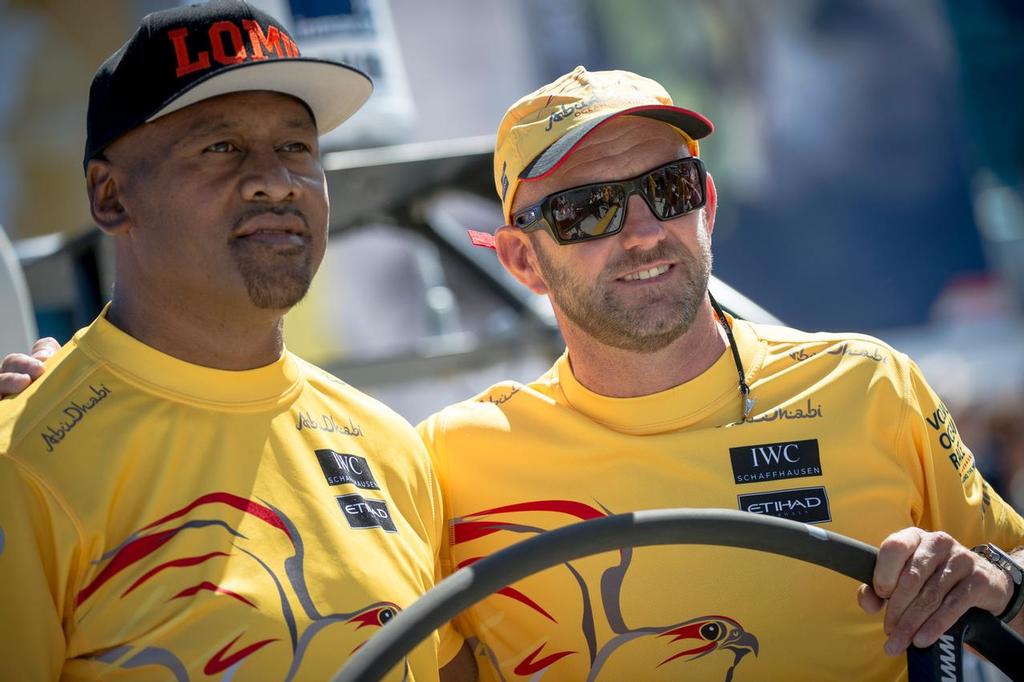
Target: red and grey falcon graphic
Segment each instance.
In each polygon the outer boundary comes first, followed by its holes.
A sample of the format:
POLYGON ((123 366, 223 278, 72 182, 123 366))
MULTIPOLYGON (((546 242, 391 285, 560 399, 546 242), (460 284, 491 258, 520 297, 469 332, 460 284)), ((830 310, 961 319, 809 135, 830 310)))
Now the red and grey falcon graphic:
MULTIPOLYGON (((732 682, 736 668, 747 654, 758 655, 758 639, 733 618, 721 615, 689 616, 675 623, 644 625, 627 623, 622 612, 622 586, 632 561, 633 548, 624 548, 618 552, 619 562, 603 571, 597 590, 592 588, 572 563, 563 564, 579 590, 581 598, 581 631, 587 644, 587 651, 561 650, 545 642, 522 657, 513 670, 514 676, 538 680, 548 671, 557 676, 555 665, 565 657, 587 655, 589 663, 588 681, 623 679, 623 675, 644 678, 663 675, 671 679, 686 674, 686 668, 676 669, 672 667, 705 658, 702 676, 707 677, 709 667, 721 672, 713 674, 726 682, 732 682), (595 611, 601 612, 614 634, 599 643, 596 636, 595 611), (651 670, 646 672, 635 668, 638 660, 651 662, 651 670)), ((537 500, 487 509, 452 520, 454 545, 466 544, 495 533, 538 534, 551 529, 515 522, 516 514, 545 512, 582 521, 609 515, 609 510, 570 500, 537 500)), ((516 587, 508 586, 496 593, 521 604, 552 623, 558 622, 545 607, 516 587)), ((480 555, 460 562, 460 568, 484 558, 480 555)), ((498 667, 495 653, 484 646, 497 671, 498 667)), ((565 524, 555 523, 552 528, 565 524)))
MULTIPOLYGON (((367 604, 348 612, 321 613, 308 589, 304 567, 305 547, 296 525, 281 511, 263 500, 252 500, 224 492, 209 493, 141 528, 92 563, 103 568, 77 593, 77 618, 87 618, 91 610, 104 607, 97 594, 116 577, 121 585, 127 576, 128 586, 112 598, 134 600, 143 608, 167 593, 166 603, 189 599, 206 592, 254 610, 261 609, 245 591, 201 577, 192 579, 190 569, 216 561, 237 561, 240 553, 275 585, 279 601, 265 619, 280 623, 281 638, 256 638, 235 630, 224 634, 222 642, 210 643, 218 648, 203 662, 202 671, 206 676, 222 675, 229 680, 249 657, 268 646, 288 646, 292 660, 284 680, 293 680, 301 671, 303 661, 318 638, 329 626, 348 628, 352 632, 367 630, 352 649, 338 657, 339 668, 345 655, 359 649, 373 631, 388 622, 400 610, 396 604, 384 600, 367 604), (241 529, 244 523, 252 529, 254 520, 256 529, 279 535, 289 549, 284 559, 265 556, 267 543, 247 543, 248 537, 241 529), (212 530, 220 534, 210 552, 183 555, 176 550, 175 538, 212 530), (155 557, 168 558, 155 563, 155 557)), ((176 652, 164 647, 123 645, 106 650, 92 659, 123 669, 153 666, 164 668, 178 682, 190 680, 189 667, 176 652)))

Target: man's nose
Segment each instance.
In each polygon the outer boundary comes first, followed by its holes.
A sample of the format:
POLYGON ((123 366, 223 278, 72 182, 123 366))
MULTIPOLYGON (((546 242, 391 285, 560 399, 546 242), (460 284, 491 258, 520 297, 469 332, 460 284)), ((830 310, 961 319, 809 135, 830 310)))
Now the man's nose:
POLYGON ((259 150, 249 152, 245 161, 241 188, 244 199, 252 201, 264 201, 277 202, 293 200, 299 190, 299 183, 276 150, 259 150))
POLYGON ((628 201, 625 222, 620 237, 623 241, 622 248, 647 250, 651 248, 666 237, 666 230, 664 224, 655 217, 645 200, 638 194, 633 194, 628 201))

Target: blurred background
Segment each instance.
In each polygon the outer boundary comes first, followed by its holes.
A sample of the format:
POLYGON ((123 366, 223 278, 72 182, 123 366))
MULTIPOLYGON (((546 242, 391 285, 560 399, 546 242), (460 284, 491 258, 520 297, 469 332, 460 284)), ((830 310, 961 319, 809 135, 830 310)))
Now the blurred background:
MULTIPOLYGON (((548 305, 510 282, 491 252, 470 247, 465 228, 491 231, 502 222, 490 169, 490 149, 500 116, 515 99, 575 67, 629 69, 661 81, 679 104, 706 113, 718 128, 701 149, 719 187, 721 206, 714 236, 715 275, 785 323, 808 330, 867 331, 915 357, 951 409, 985 476, 1019 509, 1024 509, 1024 86, 1024 3, 1013 0, 523 0, 253 0, 289 25, 305 55, 339 57, 371 73, 377 85, 369 106, 323 142, 333 209, 330 253, 307 300, 288 316, 288 347, 391 405, 413 422, 500 379, 530 380, 546 369, 562 348, 548 305)), ((145 13, 178 3, 156 0, 0 0, 5 57, 0 63, 0 226, 0 253, 5 257, 0 302, 5 318, 0 354, 19 349, 38 333, 66 340, 97 313, 112 283, 110 250, 89 222, 81 166, 88 85, 98 65, 124 41, 145 13)))

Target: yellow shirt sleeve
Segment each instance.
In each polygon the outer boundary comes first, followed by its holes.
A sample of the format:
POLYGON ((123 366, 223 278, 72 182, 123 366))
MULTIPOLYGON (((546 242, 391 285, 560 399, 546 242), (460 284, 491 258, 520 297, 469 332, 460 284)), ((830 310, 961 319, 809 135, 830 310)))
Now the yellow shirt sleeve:
MULTIPOLYGON (((431 418, 417 425, 417 431, 423 441, 430 460, 431 481, 433 497, 437 505, 435 512, 437 539, 435 571, 435 585, 453 572, 450 560, 448 509, 443 486, 443 475, 438 458, 433 435, 438 420, 431 418)), ((439 629, 440 640, 438 654, 439 667, 444 667, 455 657, 462 648, 465 638, 460 630, 457 618, 439 629)))
POLYGON ((9 457, 0 456, 0 601, 5 615, 0 620, 0 666, 12 680, 52 680, 58 678, 65 659, 65 633, 63 627, 66 602, 74 596, 68 586, 79 541, 75 527, 53 497, 32 475, 9 457))
POLYGON ((943 529, 968 548, 988 541, 1008 550, 1024 544, 1024 519, 996 493, 977 470, 973 453, 963 442, 950 411, 928 384, 916 363, 908 360, 905 366, 906 386, 905 406, 906 416, 901 426, 897 441, 900 455, 916 484, 917 494, 915 505, 918 510, 917 526, 927 529, 943 529))

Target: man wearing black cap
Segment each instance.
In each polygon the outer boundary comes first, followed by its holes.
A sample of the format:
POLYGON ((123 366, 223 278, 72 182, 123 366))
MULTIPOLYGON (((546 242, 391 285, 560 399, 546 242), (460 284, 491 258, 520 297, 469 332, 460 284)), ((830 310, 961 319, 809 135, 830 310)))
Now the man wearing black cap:
MULTIPOLYGON (((95 224, 116 240, 116 281, 111 302, 97 320, 57 352, 44 379, 1 407, 0 432, 0 679, 13 680, 70 678, 193 679, 208 676, 254 680, 326 679, 373 633, 433 584, 442 528, 439 493, 421 442, 410 426, 382 405, 284 350, 281 316, 303 297, 324 254, 328 221, 326 183, 318 155, 318 135, 335 128, 364 103, 372 88, 367 76, 342 64, 301 57, 289 34, 274 19, 239 2, 214 2, 149 15, 128 42, 99 69, 90 92, 85 174, 95 224)), ((394 679, 435 679, 460 645, 439 651, 436 634, 394 671, 394 679)))
POLYGON ((873 587, 861 586, 858 602, 848 578, 809 564, 737 549, 648 547, 603 554, 545 570, 470 607, 459 623, 479 641, 477 652, 507 679, 640 680, 893 680, 905 677, 907 645, 927 646, 972 605, 1021 626, 1022 571, 1000 553, 1024 545, 1024 520, 985 483, 947 411, 911 360, 874 338, 856 334, 815 334, 745 322, 723 313, 708 292, 716 199, 714 183, 699 156, 699 141, 713 131, 706 117, 675 105, 661 85, 625 71, 589 72, 581 67, 513 103, 498 128, 493 177, 507 223, 493 234, 474 233, 477 244, 494 247, 503 266, 531 291, 549 297, 568 349, 547 373, 527 385, 505 382, 427 419, 419 428, 436 462, 451 528, 441 560, 452 571, 526 538, 578 521, 643 509, 681 507, 726 508, 793 519, 881 546, 873 587))

